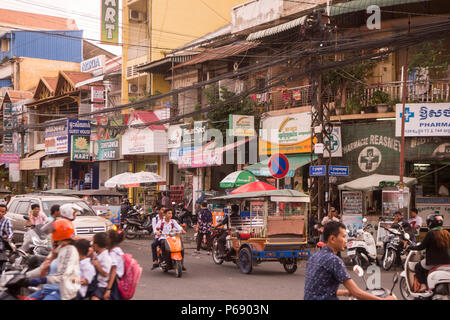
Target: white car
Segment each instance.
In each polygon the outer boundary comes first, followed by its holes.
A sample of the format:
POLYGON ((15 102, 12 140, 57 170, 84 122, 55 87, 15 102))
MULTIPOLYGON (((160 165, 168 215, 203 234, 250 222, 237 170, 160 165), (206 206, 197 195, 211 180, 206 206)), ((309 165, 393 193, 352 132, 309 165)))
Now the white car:
POLYGON ((113 228, 112 222, 97 215, 95 211, 91 207, 78 197, 66 196, 61 196, 33 194, 22 195, 14 196, 8 204, 6 217, 11 220, 14 233, 14 241, 18 243, 23 241, 23 236, 26 231, 25 226, 26 221, 22 216, 29 216, 32 204, 38 204, 43 212, 50 218, 50 210, 53 205, 62 205, 68 203, 75 203, 83 209, 82 213, 78 213, 76 218, 73 222, 76 235, 80 237, 87 238, 93 237, 96 233, 108 231, 113 228))

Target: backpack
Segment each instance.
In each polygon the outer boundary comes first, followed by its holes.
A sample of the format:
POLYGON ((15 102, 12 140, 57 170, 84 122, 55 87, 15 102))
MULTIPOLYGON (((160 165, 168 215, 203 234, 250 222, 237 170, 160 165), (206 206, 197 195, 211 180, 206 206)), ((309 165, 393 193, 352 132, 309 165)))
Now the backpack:
POLYGON ((132 256, 131 254, 124 254, 121 256, 124 262, 124 273, 121 279, 117 283, 119 291, 121 295, 124 300, 128 300, 133 297, 139 280, 142 272, 142 269, 136 260, 132 256))

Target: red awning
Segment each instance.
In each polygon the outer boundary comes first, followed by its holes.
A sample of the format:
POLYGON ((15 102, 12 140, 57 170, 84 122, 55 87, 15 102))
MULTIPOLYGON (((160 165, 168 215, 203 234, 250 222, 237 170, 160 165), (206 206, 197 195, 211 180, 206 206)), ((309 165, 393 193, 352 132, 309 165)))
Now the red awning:
MULTIPOLYGON (((134 111, 134 115, 138 118, 144 123, 150 123, 160 121, 158 117, 154 112, 150 111, 134 111)), ((149 125, 148 127, 152 130, 166 130, 165 126, 160 124, 155 124, 157 125, 149 125)))
POLYGON ((267 183, 260 181, 256 181, 244 185, 232 191, 231 194, 245 193, 249 192, 268 191, 273 190, 277 190, 277 188, 267 183))

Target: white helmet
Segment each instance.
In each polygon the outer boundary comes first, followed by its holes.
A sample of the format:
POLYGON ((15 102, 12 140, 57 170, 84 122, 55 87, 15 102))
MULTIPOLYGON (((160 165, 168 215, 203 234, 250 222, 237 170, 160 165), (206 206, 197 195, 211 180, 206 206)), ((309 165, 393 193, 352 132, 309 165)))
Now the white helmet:
POLYGON ((76 216, 76 212, 78 211, 80 212, 84 210, 78 205, 73 203, 67 203, 60 206, 60 210, 61 216, 67 219, 72 221, 74 220, 76 216))

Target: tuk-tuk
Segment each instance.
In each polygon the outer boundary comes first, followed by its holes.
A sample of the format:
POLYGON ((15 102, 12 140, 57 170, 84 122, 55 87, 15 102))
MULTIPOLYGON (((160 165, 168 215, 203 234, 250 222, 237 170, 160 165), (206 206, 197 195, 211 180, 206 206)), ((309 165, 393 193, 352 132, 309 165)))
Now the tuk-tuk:
POLYGON ((93 189, 91 190, 74 191, 72 194, 80 197, 86 200, 86 201, 99 216, 102 216, 109 220, 115 225, 120 225, 120 211, 121 203, 122 199, 125 195, 121 193, 114 190, 101 190, 93 189))
MULTIPOLYGON (((241 208, 239 217, 229 219, 229 237, 227 237, 228 245, 231 249, 231 259, 226 260, 235 262, 243 273, 248 274, 252 272, 254 266, 267 261, 277 261, 282 264, 286 272, 293 273, 297 270, 297 262, 301 259, 308 259, 311 255, 311 251, 307 248, 307 218, 309 207, 309 196, 295 190, 271 190, 233 194, 209 199, 214 203, 225 202, 229 204, 238 204, 241 208)), ((224 261, 217 260, 213 247, 213 259, 216 264, 220 264, 224 261)), ((225 210, 225 214, 229 214, 229 210, 225 210)))

